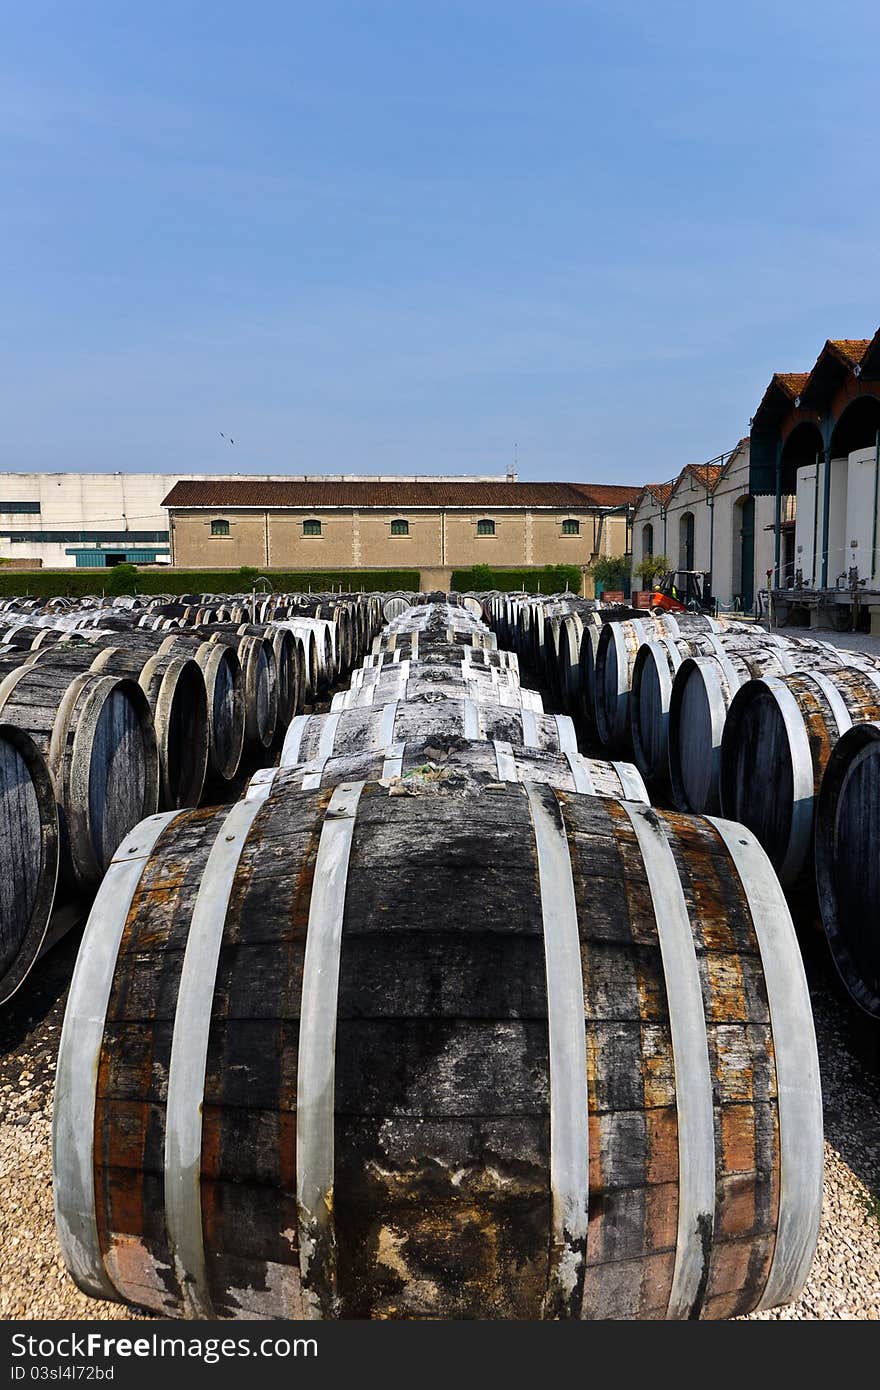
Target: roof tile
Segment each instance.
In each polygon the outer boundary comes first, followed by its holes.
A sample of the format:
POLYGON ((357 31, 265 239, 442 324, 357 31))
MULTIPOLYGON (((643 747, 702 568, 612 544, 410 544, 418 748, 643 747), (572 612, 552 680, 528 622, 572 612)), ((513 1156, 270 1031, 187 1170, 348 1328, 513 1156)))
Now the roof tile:
POLYGON ((239 507, 316 509, 338 507, 414 508, 419 507, 542 507, 564 509, 616 506, 635 501, 641 489, 635 487, 545 482, 398 482, 352 481, 340 482, 264 481, 242 478, 238 480, 184 480, 176 483, 162 503, 170 508, 232 508, 239 507))

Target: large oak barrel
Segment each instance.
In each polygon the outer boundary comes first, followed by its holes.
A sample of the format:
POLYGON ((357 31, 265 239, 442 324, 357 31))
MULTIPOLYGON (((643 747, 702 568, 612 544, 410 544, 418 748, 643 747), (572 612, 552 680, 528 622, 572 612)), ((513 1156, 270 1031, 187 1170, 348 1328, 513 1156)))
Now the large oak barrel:
POLYGON ((812 867, 813 818, 815 800, 832 747, 853 722, 880 718, 880 672, 847 667, 829 671, 799 672, 783 677, 767 677, 748 682, 739 689, 728 710, 721 746, 720 792, 723 812, 749 826, 764 847, 784 884, 792 885, 812 867))
POLYGON ((132 644, 117 647, 118 634, 102 635, 98 644, 89 643, 82 646, 41 649, 30 654, 27 664, 62 667, 71 671, 90 671, 135 679, 146 694, 153 719, 159 763, 160 783, 160 807, 169 809, 197 804, 201 796, 206 774, 209 742, 207 696, 204 677, 197 663, 184 655, 158 654, 153 646, 132 644))
POLYGON ((134 680, 87 672, 75 675, 63 668, 43 664, 19 667, 0 682, 0 719, 28 732, 46 758, 58 802, 65 870, 77 888, 90 890, 99 882, 119 844, 134 824, 157 809, 159 784, 158 759, 153 722, 145 694, 134 680))
POLYGON ((534 713, 528 709, 466 699, 441 701, 404 701, 335 711, 329 714, 301 715, 293 720, 286 734, 280 757, 280 766, 292 766, 319 758, 385 748, 391 744, 443 735, 472 739, 500 740, 514 746, 565 753, 578 751, 576 732, 569 716, 534 713))
POLYGON ((285 786, 312 789, 358 780, 371 781, 397 779, 408 793, 416 794, 430 790, 439 779, 452 784, 456 779, 484 783, 532 781, 546 783, 561 790, 606 796, 649 804, 649 797, 639 772, 632 764, 592 759, 572 750, 566 753, 519 747, 501 741, 471 740, 438 732, 429 738, 412 739, 382 748, 371 748, 341 756, 320 757, 314 761, 290 767, 260 769, 250 780, 248 795, 279 777, 285 786))
POLYGON ((59 1240, 72 1275, 88 1294, 197 1317, 724 1318, 788 1300, 800 1292, 816 1245, 822 1194, 822 1116, 810 1002, 791 921, 777 881, 754 837, 744 828, 526 784, 411 796, 359 781, 312 793, 279 790, 229 808, 178 813, 145 821, 121 847, 94 904, 71 988, 59 1054, 54 1123, 54 1183, 59 1240))
POLYGON ((371 652, 392 651, 400 647, 406 657, 415 658, 434 642, 444 645, 473 646, 494 649, 498 646, 494 633, 482 628, 462 628, 445 625, 435 631, 426 634, 422 628, 415 627, 411 630, 386 629, 374 638, 371 652))
POLYGON ((482 669, 508 669, 519 674, 519 662, 516 653, 510 650, 481 648, 451 644, 438 644, 423 648, 421 658, 417 653, 411 656, 403 647, 366 654, 359 669, 365 670, 399 663, 403 660, 427 660, 434 662, 457 664, 461 666, 463 662, 472 667, 482 669))
POLYGON ((6 1002, 19 987, 42 949, 54 901, 59 865, 59 830, 54 788, 44 757, 31 737, 13 725, 1 724, 0 729, 0 1005, 6 1002))
POLYGON ((510 669, 488 669, 441 666, 429 661, 414 663, 405 661, 394 665, 371 669, 350 690, 337 692, 330 703, 333 710, 359 707, 399 700, 469 699, 499 703, 507 707, 521 707, 539 713, 543 712, 543 702, 538 692, 520 686, 518 675, 510 669))
POLYGON ((841 654, 827 644, 764 636, 750 642, 710 637, 711 654, 684 659, 677 671, 670 696, 667 731, 670 783, 674 801, 679 810, 697 813, 714 813, 720 809, 720 771, 721 745, 728 708, 741 684, 763 676, 785 676, 799 668, 839 666, 841 654))
POLYGON ((668 737, 669 711, 675 675, 684 660, 710 650, 709 642, 719 645, 719 639, 713 635, 700 634, 694 637, 665 635, 639 646, 632 669, 629 705, 629 721, 634 760, 648 783, 659 792, 665 792, 669 782, 669 760, 668 737))
POLYGON ((209 738, 209 768, 212 774, 224 782, 235 778, 243 753, 245 734, 245 695, 243 674, 237 651, 229 645, 204 641, 193 635, 179 633, 167 637, 158 648, 160 656, 169 653, 191 655, 202 670, 208 696, 209 738))
POLYGON ((840 737, 826 764, 816 807, 815 836, 815 860, 817 889, 823 925, 835 965, 850 995, 861 1008, 875 1019, 880 1019, 880 809, 880 722, 856 723, 840 737))

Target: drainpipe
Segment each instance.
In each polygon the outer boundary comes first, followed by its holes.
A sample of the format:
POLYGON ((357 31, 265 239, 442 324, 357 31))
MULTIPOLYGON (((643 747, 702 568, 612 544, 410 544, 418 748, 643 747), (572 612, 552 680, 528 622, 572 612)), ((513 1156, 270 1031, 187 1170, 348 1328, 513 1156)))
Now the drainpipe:
POLYGON ((781 587, 780 563, 781 555, 781 509, 782 487, 782 476, 781 453, 777 456, 776 467, 774 542, 775 547, 774 556, 775 584, 777 588, 781 587))
POLYGON ((269 528, 269 522, 268 511, 264 513, 265 529, 265 552, 266 556, 265 563, 268 569, 270 565, 269 528))
POLYGON ((878 521, 878 505, 880 486, 880 428, 876 432, 874 481, 873 508, 872 550, 871 565, 871 578, 873 581, 876 571, 876 556, 878 521))
POLYGON ((817 451, 816 458, 814 485, 814 510, 811 577, 812 588, 816 588, 817 568, 817 553, 818 531, 820 460, 820 455, 817 451))
POLYGON ((831 481, 831 450, 830 445, 825 451, 825 468, 823 492, 822 562, 821 569, 821 588, 827 588, 828 582, 830 503, 831 481))

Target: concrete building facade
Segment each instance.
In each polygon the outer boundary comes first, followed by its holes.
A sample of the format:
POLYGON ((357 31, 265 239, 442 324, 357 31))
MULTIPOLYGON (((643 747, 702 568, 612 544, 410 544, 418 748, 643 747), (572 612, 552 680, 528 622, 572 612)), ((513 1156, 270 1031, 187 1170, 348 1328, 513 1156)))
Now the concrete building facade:
POLYGON ((484 563, 495 568, 563 564, 585 567, 599 556, 625 554, 629 539, 628 513, 639 489, 570 483, 524 483, 509 481, 367 480, 269 483, 241 478, 234 483, 201 480, 177 483, 164 500, 169 512, 173 564, 183 568, 224 568, 245 565, 291 569, 413 568, 442 585, 453 570, 484 563))
MULTIPOLYGON (((687 465, 673 481, 645 486, 636 502, 632 522, 633 569, 649 555, 666 555, 672 568, 703 571, 712 575, 712 591, 722 607, 752 611, 758 591, 767 585, 767 572, 774 564, 774 499, 750 494, 750 442, 744 438, 731 453, 707 464, 687 465)), ((633 573, 633 589, 646 587, 643 581, 633 573)), ((788 508, 793 526, 793 500, 788 508)))

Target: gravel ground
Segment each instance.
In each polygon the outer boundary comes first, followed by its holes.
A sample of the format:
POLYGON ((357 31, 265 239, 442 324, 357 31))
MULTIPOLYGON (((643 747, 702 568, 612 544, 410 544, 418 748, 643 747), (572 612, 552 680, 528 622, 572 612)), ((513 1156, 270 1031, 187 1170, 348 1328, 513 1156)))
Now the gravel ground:
POLYGON ((813 636, 820 640, 842 648, 867 652, 873 655, 880 655, 880 637, 861 632, 838 632, 828 629, 811 629, 801 626, 786 626, 773 630, 784 636, 798 637, 813 636))
MULTIPOLYGON (((0 1214, 0 1318, 134 1318, 144 1316, 118 1305, 94 1301, 79 1292, 66 1274, 54 1232, 51 1175, 51 1121, 52 1087, 64 1002, 77 944, 73 934, 57 946, 33 973, 26 988, 0 1018, 0 1172, 4 1173, 0 1214)), ((880 1318, 880 1064, 877 1033, 860 1035, 854 1014, 833 990, 820 960, 810 968, 824 1092, 826 1137, 824 1213, 818 1255, 804 1293, 796 1304, 753 1317, 778 1319, 880 1318)))

